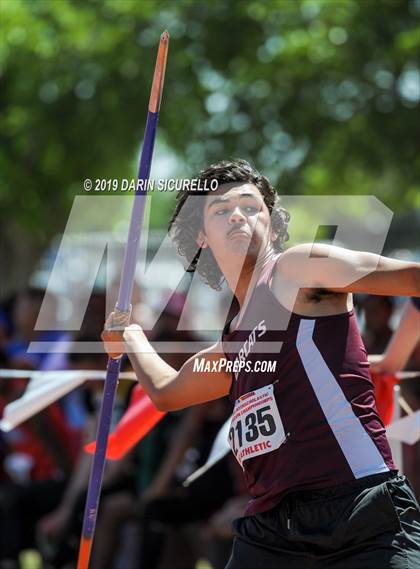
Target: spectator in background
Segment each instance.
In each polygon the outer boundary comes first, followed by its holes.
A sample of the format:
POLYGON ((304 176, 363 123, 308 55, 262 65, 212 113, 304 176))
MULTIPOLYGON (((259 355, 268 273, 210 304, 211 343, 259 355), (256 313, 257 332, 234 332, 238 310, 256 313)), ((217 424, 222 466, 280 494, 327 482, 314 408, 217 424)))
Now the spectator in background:
MULTIPOLYGON (((9 455, 10 451, 9 445, 7 443, 3 432, 0 429, 0 494, 1 492, 1 487, 3 483, 10 480, 8 475, 4 468, 5 458, 9 455)), ((4 405, 3 395, 4 389, 7 393, 7 382, 10 381, 8 378, 0 378, 0 408, 4 405)), ((5 354, 0 345, 0 369, 8 368, 8 360, 5 354)))
MULTIPOLYGON (((198 558, 203 556, 203 542, 198 524, 204 524, 233 494, 233 483, 228 464, 228 457, 220 461, 187 488, 182 487, 182 481, 205 462, 217 433, 230 414, 231 406, 227 399, 222 399, 195 406, 188 410, 184 420, 178 429, 165 466, 142 497, 142 516, 141 547, 139 567, 143 569, 154 569, 159 567, 166 549, 166 557, 175 561, 166 564, 170 567, 194 567, 198 558), (182 528, 191 528, 191 524, 195 524, 189 539, 183 540, 183 546, 181 550, 168 539, 168 531, 177 531, 182 528)), ((229 558, 230 550, 225 560, 229 558)))
POLYGON ((104 291, 100 290, 94 290, 92 293, 88 303, 86 309, 80 329, 79 334, 88 337, 95 339, 101 336, 100 325, 104 317, 106 306, 106 296, 104 291))
POLYGON ((138 525, 140 518, 140 502, 142 494, 150 486, 166 459, 182 414, 167 414, 123 460, 133 461, 133 471, 135 483, 131 489, 122 488, 117 492, 103 496, 100 503, 101 509, 97 523, 90 565, 92 569, 102 569, 109 566, 128 567, 137 567, 138 551, 138 525), (134 528, 133 532, 129 532, 129 528, 134 528))
POLYGON ((382 296, 368 295, 362 304, 365 318, 365 329, 362 338, 368 354, 383 352, 389 341, 392 334, 392 330, 390 326, 390 321, 393 311, 393 302, 390 296, 382 296))
POLYGON ((0 354, 4 353, 7 344, 11 336, 12 332, 12 323, 8 313, 4 304, 0 306, 0 354))
POLYGON ((18 293, 15 301, 12 318, 14 333, 10 340, 6 344, 5 349, 12 368, 23 369, 39 369, 48 356, 47 350, 42 353, 28 353, 27 350, 30 343, 34 341, 51 342, 55 342, 60 340, 68 334, 53 329, 56 323, 57 303, 55 297, 41 289, 33 287, 30 287, 18 293), (51 326, 52 330, 34 330, 41 307, 45 302, 45 321, 51 326))
POLYGON ((384 350, 374 351, 372 356, 369 357, 372 371, 379 373, 394 373, 405 368, 411 355, 416 349, 420 341, 420 298, 412 297, 405 305, 399 325, 387 347, 383 354, 375 355, 384 350))
POLYGON ((222 508, 212 515, 204 531, 204 534, 207 541, 207 558, 209 559, 212 569, 224 569, 231 553, 232 543, 234 537, 233 524, 234 520, 242 516, 250 497, 244 488, 234 496, 226 501, 222 508))
MULTIPOLYGON (((0 485, 0 563, 8 559, 11 567, 17 566, 19 553, 23 550, 34 546, 35 542, 34 528, 37 519, 56 505, 59 501, 74 462, 72 438, 73 434, 66 422, 60 406, 56 403, 49 406, 43 411, 7 433, 2 433, 3 449, 3 463, 5 478, 0 485)), ((0 416, 5 405, 22 394, 26 386, 26 380, 6 379, 1 382, 0 405, 0 416)))
MULTIPOLYGON (((61 495, 61 499, 38 520, 37 527, 37 532, 41 549, 48 561, 53 563, 54 567, 60 567, 76 554, 76 550, 80 536, 83 515, 92 457, 83 451, 83 445, 96 439, 97 422, 103 393, 103 381, 87 380, 84 387, 85 403, 89 418, 86 423, 83 432, 76 465, 61 495)), ((115 462, 111 461, 106 463, 103 485, 104 494, 132 486, 133 480, 130 464, 126 461, 115 462)), ((69 355, 70 369, 97 370, 105 369, 107 358, 104 353, 89 354, 81 353, 73 353, 69 355)), ((119 418, 122 412, 121 399, 117 394, 113 420, 114 424, 119 418)), ((97 338, 80 334, 76 340, 80 342, 96 342, 97 338)))

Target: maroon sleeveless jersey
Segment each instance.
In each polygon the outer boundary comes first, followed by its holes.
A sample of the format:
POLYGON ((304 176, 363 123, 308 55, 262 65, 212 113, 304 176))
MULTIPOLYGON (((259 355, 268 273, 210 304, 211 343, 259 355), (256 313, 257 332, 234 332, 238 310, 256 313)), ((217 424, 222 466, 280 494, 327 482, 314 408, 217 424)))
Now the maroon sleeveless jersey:
POLYGON ((224 328, 222 340, 225 354, 233 367, 231 397, 235 404, 228 441, 243 469, 251 500, 246 511, 247 516, 273 508, 289 491, 326 488, 371 475, 395 470, 384 426, 377 412, 367 356, 358 328, 354 311, 331 316, 309 317, 291 313, 287 329, 279 330, 279 321, 286 316, 287 311, 270 291, 269 282, 277 258, 273 257, 263 270, 243 316, 239 329, 229 332, 229 324, 224 328), (277 345, 277 353, 271 350, 277 345))

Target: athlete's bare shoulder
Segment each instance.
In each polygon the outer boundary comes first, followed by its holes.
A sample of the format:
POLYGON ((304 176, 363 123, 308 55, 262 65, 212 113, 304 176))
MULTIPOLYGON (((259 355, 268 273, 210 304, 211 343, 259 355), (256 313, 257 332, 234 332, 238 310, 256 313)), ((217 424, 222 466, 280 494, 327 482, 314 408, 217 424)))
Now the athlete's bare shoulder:
POLYGON ((289 272, 291 268, 297 268, 298 264, 310 258, 329 258, 332 248, 329 244, 317 243, 302 243, 290 247, 283 252, 279 257, 277 263, 278 267, 289 272))

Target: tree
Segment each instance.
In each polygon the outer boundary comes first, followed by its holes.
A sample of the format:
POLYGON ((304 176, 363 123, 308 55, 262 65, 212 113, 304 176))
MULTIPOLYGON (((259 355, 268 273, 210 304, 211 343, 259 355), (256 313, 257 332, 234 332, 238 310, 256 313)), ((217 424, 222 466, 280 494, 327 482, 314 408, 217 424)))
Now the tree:
MULTIPOLYGON (((159 35, 167 27, 172 37, 159 130, 160 142, 172 150, 179 160, 179 175, 188 176, 210 161, 229 156, 247 157, 277 183, 281 192, 289 194, 374 194, 392 208, 401 211, 412 208, 418 195, 420 174, 419 124, 420 74, 417 58, 420 47, 420 6, 417 0, 382 0, 380 11, 376 0, 235 1, 213 2, 140 0, 42 1, 2 0, 0 61, 2 72, 2 101, 0 172, 0 207, 2 211, 0 265, 7 268, 9 284, 2 284, 3 292, 25 279, 53 235, 62 231, 74 196, 81 193, 84 178, 130 177, 134 175, 159 35)), ((153 226, 166 224, 167 196, 155 194, 165 207, 153 207, 153 226)))

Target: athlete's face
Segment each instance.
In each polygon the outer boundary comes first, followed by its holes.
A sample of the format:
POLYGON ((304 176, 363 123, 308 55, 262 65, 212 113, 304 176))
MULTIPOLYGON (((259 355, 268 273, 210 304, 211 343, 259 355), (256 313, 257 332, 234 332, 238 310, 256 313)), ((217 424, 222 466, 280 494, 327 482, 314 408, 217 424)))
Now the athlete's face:
POLYGON ((271 242, 278 236, 272 231, 270 214, 261 194, 255 185, 248 183, 238 182, 220 185, 218 190, 206 197, 203 214, 203 230, 199 233, 198 244, 204 248, 209 247, 217 260, 233 253, 249 254, 256 257, 259 252, 271 246, 271 242))

